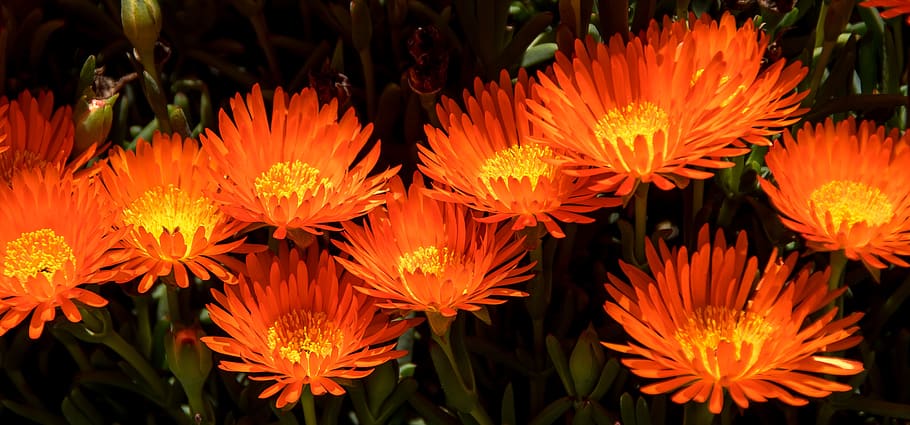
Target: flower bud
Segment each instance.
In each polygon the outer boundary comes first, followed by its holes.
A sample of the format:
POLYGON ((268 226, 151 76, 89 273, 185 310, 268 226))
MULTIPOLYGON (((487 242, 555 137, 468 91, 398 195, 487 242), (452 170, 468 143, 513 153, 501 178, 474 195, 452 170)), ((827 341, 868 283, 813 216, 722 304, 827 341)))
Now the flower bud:
POLYGON ((600 377, 602 368, 606 362, 605 354, 597 334, 592 325, 589 326, 580 336, 570 356, 569 363, 570 370, 578 397, 588 397, 594 389, 600 377))
POLYGON ((113 106, 118 99, 119 93, 107 98, 96 98, 84 93, 77 101, 73 114, 75 129, 74 134, 75 144, 73 153, 77 154, 85 151, 93 144, 99 144, 105 141, 111 128, 113 117, 113 106))
POLYGON ((212 367, 212 354, 209 348, 199 340, 204 335, 198 327, 191 327, 178 327, 169 331, 168 336, 165 340, 165 351, 168 367, 185 388, 192 387, 202 387, 212 367))
POLYGON ((121 0, 121 19, 124 33, 133 46, 143 66, 154 63, 154 49, 162 28, 162 21, 160 7, 157 0, 121 0))

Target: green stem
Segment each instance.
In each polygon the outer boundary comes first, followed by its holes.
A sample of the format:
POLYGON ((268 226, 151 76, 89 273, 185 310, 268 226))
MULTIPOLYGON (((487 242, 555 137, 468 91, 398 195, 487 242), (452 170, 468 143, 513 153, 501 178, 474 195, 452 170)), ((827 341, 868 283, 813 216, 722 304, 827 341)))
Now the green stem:
POLYGON ((713 423, 714 419, 714 414, 709 411, 707 403, 690 402, 685 404, 684 412, 683 425, 709 425, 713 423))
POLYGON ((307 425, 318 425, 315 406, 315 399, 313 394, 309 385, 305 385, 303 389, 300 401, 304 417, 304 423, 307 425))
POLYGON ((692 183, 692 196, 691 215, 693 222, 697 215, 703 207, 704 201, 704 194, 705 180, 694 180, 692 183))
POLYGON ((182 312, 180 298, 180 289, 174 282, 168 282, 167 277, 162 277, 162 282, 166 288, 166 296, 169 320, 172 323, 183 323, 182 318, 182 312))
POLYGON ((163 400, 167 392, 161 380, 159 375, 139 352, 116 332, 111 331, 107 333, 100 342, 114 351, 139 373, 139 374, 151 388, 152 392, 163 400))
POLYGON ((256 35, 258 44, 264 53, 271 76, 274 82, 281 82, 281 74, 272 44, 269 40, 269 32, 264 14, 261 11, 248 17, 256 35))
POLYGON ((457 359, 451 339, 452 328, 443 335, 439 335, 432 333, 433 340, 440 346, 452 369, 459 384, 467 391, 470 401, 471 410, 463 413, 471 416, 478 425, 494 425, 493 421, 483 407, 476 391, 476 387, 470 362, 467 358, 460 362, 457 359))
POLYGON ((647 235, 647 197, 650 184, 645 182, 640 182, 634 195, 635 233, 634 247, 635 259, 639 265, 643 265, 647 263, 645 252, 645 242, 647 235))
POLYGON ((145 296, 132 296, 136 310, 137 324, 137 341, 141 354, 147 358, 151 356, 152 343, 151 326, 149 318, 149 297, 145 296))
MULTIPOLYGON (((829 262, 831 270, 828 283, 829 291, 834 291, 840 288, 842 284, 847 261, 845 253, 843 250, 830 251, 830 258, 829 262)), ((843 313, 842 310, 843 297, 838 297, 837 299, 833 300, 829 306, 829 310, 831 308, 838 307, 838 317, 841 317, 843 313)))
POLYGON ((364 78, 364 81, 366 96, 368 119, 372 120, 375 118, 376 110, 376 88, 374 70, 374 65, 371 56, 371 52, 369 48, 367 48, 360 51, 359 52, 364 78))

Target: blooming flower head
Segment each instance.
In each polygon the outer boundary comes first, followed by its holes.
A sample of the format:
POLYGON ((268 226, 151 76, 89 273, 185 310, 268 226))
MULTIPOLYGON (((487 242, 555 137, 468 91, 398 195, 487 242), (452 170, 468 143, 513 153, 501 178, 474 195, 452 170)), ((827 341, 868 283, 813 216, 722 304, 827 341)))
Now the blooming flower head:
POLYGON ((55 109, 53 92, 41 92, 34 98, 28 91, 20 93, 17 99, 0 98, 0 133, 5 132, 8 150, 0 154, 0 182, 8 184, 11 180, 13 175, 21 170, 36 167, 45 167, 49 165, 71 172, 81 167, 94 155, 95 149, 90 147, 77 158, 68 161, 74 145, 74 125, 72 119, 72 109, 69 105, 55 109))
POLYGON ((718 137, 732 138, 760 145, 771 145, 767 136, 779 134, 781 129, 799 121, 804 109, 800 109, 800 103, 809 92, 805 91, 798 93, 794 91, 809 70, 799 60, 788 64, 785 58, 763 67, 763 57, 768 47, 769 39, 766 33, 756 28, 752 19, 747 19, 742 26, 738 27, 734 16, 725 12, 719 21, 714 21, 708 13, 697 19, 692 13, 689 20, 672 21, 669 17, 665 17, 662 30, 653 20, 646 34, 647 42, 658 48, 670 49, 678 59, 686 49, 693 52, 696 70, 689 84, 693 85, 705 75, 704 70, 721 54, 723 66, 719 72, 721 85, 739 81, 733 94, 722 102, 725 107, 735 109, 739 114, 728 122, 728 127, 719 130, 718 137))
POLYGON ((86 179, 76 179, 52 166, 43 170, 34 168, 21 170, 13 175, 9 184, 0 184, 0 269, 0 335, 21 323, 31 313, 29 332, 30 338, 37 339, 43 331, 44 323, 54 319, 57 306, 71 322, 81 321, 81 315, 73 301, 96 307, 105 306, 106 300, 81 286, 132 277, 125 272, 104 269, 124 261, 124 252, 116 247, 124 231, 113 230, 114 211, 99 190, 86 179))
POLYGON ((115 147, 109 158, 109 165, 101 170, 101 177, 117 208, 121 211, 122 225, 132 228, 124 238, 123 245, 134 248, 132 258, 122 267, 135 269, 143 275, 138 288, 140 292, 146 292, 154 283, 156 278, 172 272, 177 286, 187 287, 189 283, 187 269, 202 280, 209 279, 211 274, 227 282, 233 282, 233 276, 220 263, 232 266, 236 270, 242 269, 242 262, 229 257, 228 253, 237 251, 243 244, 243 240, 221 243, 235 235, 245 224, 229 218, 207 194, 216 191, 217 181, 213 175, 208 155, 191 139, 185 140, 178 135, 168 136, 155 133, 151 144, 140 139, 134 152, 115 147))
POLYGON ((616 191, 619 196, 631 193, 639 182, 652 183, 665 190, 684 185, 691 179, 706 179, 714 174, 710 171, 692 167, 721 168, 733 165, 719 158, 743 154, 748 150, 733 146, 740 137, 755 143, 767 132, 763 127, 786 125, 801 96, 784 97, 805 74, 805 68, 784 67, 779 62, 758 76, 762 54, 754 54, 762 45, 752 46, 744 51, 710 51, 726 47, 741 47, 749 37, 757 38, 750 26, 738 33, 731 16, 719 26, 696 20, 693 31, 681 32, 682 24, 672 24, 659 32, 654 24, 645 39, 636 37, 626 44, 618 35, 607 44, 576 40, 573 59, 558 52, 551 76, 540 73, 539 101, 529 100, 532 120, 536 121, 547 136, 540 142, 567 151, 566 166, 583 168, 577 174, 607 173, 594 184, 593 190, 616 191))
POLYGON ((380 300, 380 307, 427 312, 432 318, 454 318, 459 310, 478 312, 483 305, 504 303, 503 296, 527 296, 525 292, 505 287, 529 279, 527 272, 532 265, 518 266, 524 253, 522 239, 515 238, 508 226, 476 222, 464 205, 437 201, 426 196, 420 174, 416 174, 407 194, 401 181, 397 176, 390 183, 390 192, 386 194, 386 208, 371 211, 364 227, 348 222, 342 223, 347 241, 337 245, 352 258, 339 260, 347 269, 365 281, 363 292, 380 300))
POLYGON ((571 176, 562 172, 559 165, 548 162, 556 159, 557 153, 551 148, 533 141, 529 138, 539 132, 530 123, 524 102, 532 85, 523 71, 519 76, 519 80, 513 89, 507 71, 502 71, 499 85, 494 83, 484 86, 479 79, 475 80, 474 97, 466 91, 464 95, 467 113, 463 111, 453 99, 444 98, 436 110, 442 127, 425 126, 429 147, 418 146, 421 161, 420 170, 439 184, 430 196, 447 201, 462 203, 476 210, 488 212, 490 216, 477 220, 492 222, 505 220, 514 217, 513 230, 518 230, 541 222, 554 237, 565 236, 553 219, 568 222, 590 223, 594 220, 581 214, 602 207, 620 205, 619 198, 597 197, 597 192, 590 190, 587 177, 571 176))
POLYGON ((859 124, 852 118, 835 124, 830 118, 823 124, 813 125, 808 123, 797 132, 796 139, 784 132, 784 143, 771 148, 765 159, 777 185, 761 179, 761 186, 780 213, 783 224, 803 236, 810 248, 820 251, 843 250, 847 257, 875 268, 886 268, 886 262, 905 267, 910 265, 898 255, 910 255, 910 190, 910 177, 906 174, 910 165, 910 135, 900 136, 896 129, 889 132, 869 121, 859 124))
POLYGON ((405 351, 393 350, 395 339, 421 320, 394 320, 379 311, 370 298, 354 290, 352 284, 356 279, 339 268, 327 251, 308 250, 308 255, 282 244, 276 256, 267 252, 247 255, 247 276, 241 275, 239 285, 225 286, 225 293, 212 290, 216 303, 207 305, 212 321, 229 336, 209 336, 201 339, 212 350, 237 359, 219 361, 219 367, 223 370, 248 374, 251 380, 274 382, 259 397, 266 398, 278 394, 275 405, 279 408, 299 400, 304 386, 309 385, 314 395, 329 393, 339 395, 345 392, 336 380, 362 378, 370 374, 375 366, 404 355, 405 351))
POLYGON ((904 0, 867 0, 859 4, 860 6, 869 7, 882 7, 889 8, 880 14, 882 18, 892 18, 901 15, 907 15, 905 19, 908 24, 910 24, 910 1, 904 0))
POLYGON ((845 318, 835 320, 836 308, 813 316, 846 290, 828 291, 827 284, 831 269, 813 273, 806 267, 789 279, 797 259, 795 252, 782 262, 774 251, 760 274, 757 257, 748 257, 746 232, 739 233, 735 246, 727 247, 722 231, 718 231, 712 246, 707 225, 699 233, 697 250, 690 255, 685 248, 669 250, 662 240, 657 250, 648 242, 647 255, 651 275, 625 263, 620 264, 630 283, 611 274, 606 289, 612 300, 605 303, 606 312, 622 326, 634 341, 626 344, 604 344, 624 354, 623 362, 635 375, 659 381, 640 388, 646 394, 674 393, 671 400, 678 403, 707 401, 710 412, 719 413, 722 409, 725 391, 739 407, 746 408, 750 401, 761 402, 774 398, 791 405, 805 405, 808 397, 824 397, 835 391, 848 391, 852 387, 812 374, 853 375, 863 371, 863 363, 817 354, 842 350, 859 344, 861 336, 852 336, 863 313, 854 313, 845 318))
POLYGON ((200 138, 210 152, 220 174, 225 177, 219 192, 211 194, 215 199, 224 203, 223 210, 238 220, 249 223, 263 223, 276 227, 273 236, 284 239, 289 229, 319 234, 322 230, 338 230, 331 224, 359 216, 380 204, 386 181, 397 172, 398 166, 373 176, 367 176, 378 160, 380 146, 378 142, 359 162, 355 161, 370 137, 372 124, 362 128, 351 108, 338 120, 337 99, 320 108, 316 91, 308 88, 288 99, 281 87, 275 90, 270 120, 259 85, 255 85, 245 101, 239 94, 231 101, 233 120, 222 110, 219 119, 220 137, 209 130, 200 138))

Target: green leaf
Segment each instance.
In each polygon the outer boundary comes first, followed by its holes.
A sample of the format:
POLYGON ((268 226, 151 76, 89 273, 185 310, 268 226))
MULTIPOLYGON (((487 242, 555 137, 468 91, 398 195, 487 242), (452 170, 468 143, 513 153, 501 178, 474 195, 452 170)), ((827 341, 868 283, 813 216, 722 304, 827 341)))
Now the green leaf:
POLYGON ((540 412, 538 414, 528 425, 547 425, 551 424, 564 415, 573 404, 573 399, 567 397, 563 397, 551 403, 540 412))
POLYGON ((546 338, 546 344, 547 350, 557 372, 568 394, 573 397, 576 395, 574 382, 573 382, 566 357, 556 337, 550 334, 548 334, 546 338))
POLYGON ((620 411, 623 425, 637 425, 636 411, 633 398, 630 394, 626 392, 621 395, 620 400, 620 411))

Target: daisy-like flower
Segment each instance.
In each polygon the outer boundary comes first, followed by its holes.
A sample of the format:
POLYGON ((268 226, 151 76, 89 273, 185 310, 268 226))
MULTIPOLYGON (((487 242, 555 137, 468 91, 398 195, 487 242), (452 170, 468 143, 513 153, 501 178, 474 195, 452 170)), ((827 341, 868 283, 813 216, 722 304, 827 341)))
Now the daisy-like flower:
POLYGON ((526 273, 533 265, 518 266, 524 252, 523 238, 515 238, 509 226, 476 222, 465 205, 432 200, 424 192, 423 179, 416 173, 407 194, 400 179, 396 176, 390 183, 390 191, 386 196, 386 208, 371 211, 364 227, 348 222, 343 223, 347 243, 335 242, 351 259, 337 258, 347 269, 365 281, 363 292, 380 300, 379 306, 386 308, 426 312, 435 331, 444 330, 460 309, 480 313, 482 306, 505 303, 500 297, 521 297, 528 293, 506 287, 530 279, 531 275, 526 273))
POLYGON ((70 173, 82 167, 95 154, 95 148, 91 147, 74 159, 69 160, 74 144, 74 125, 72 119, 72 108, 68 106, 55 109, 53 92, 41 92, 34 98, 28 91, 20 93, 17 99, 0 98, 0 104, 6 108, 0 107, 0 132, 5 132, 8 150, 0 154, 0 181, 8 185, 15 173, 28 168, 52 166, 70 173))
POLYGON ((246 249, 242 240, 221 243, 236 235, 245 225, 228 217, 207 194, 216 191, 217 183, 210 165, 209 157, 192 138, 184 140, 178 135, 169 136, 155 133, 151 144, 140 139, 134 153, 116 147, 109 157, 109 165, 101 170, 102 181, 121 213, 122 224, 132 229, 124 236, 123 245, 134 248, 132 258, 122 266, 144 274, 137 290, 145 293, 154 283, 157 277, 173 273, 175 283, 182 288, 189 285, 188 269, 203 281, 214 275, 225 282, 233 282, 234 277, 223 264, 240 271, 243 263, 230 257, 229 253, 246 249))
POLYGON ((622 196, 631 193, 640 182, 652 183, 664 190, 687 184, 688 180, 710 178, 714 173, 696 167, 711 169, 732 166, 720 158, 744 154, 746 149, 732 145, 742 138, 755 143, 768 132, 764 127, 786 125, 802 96, 786 96, 806 73, 805 68, 793 66, 783 69, 783 63, 777 63, 763 73, 759 73, 761 44, 738 50, 713 51, 743 47, 751 36, 753 45, 757 37, 750 26, 737 32, 731 17, 718 26, 697 20, 692 31, 680 33, 681 23, 658 32, 655 23, 646 39, 634 38, 626 44, 617 35, 606 46, 589 38, 586 43, 576 39, 572 60, 558 52, 551 77, 540 73, 539 101, 529 100, 533 118, 547 136, 540 142, 567 151, 566 166, 582 168, 574 174, 607 173, 591 189, 613 191, 622 196))
POLYGON ((430 195, 444 201, 463 203, 473 209, 490 213, 488 217, 477 219, 483 222, 495 222, 514 218, 513 231, 542 223, 553 237, 564 237, 564 233, 554 221, 589 223, 594 220, 581 214, 603 207, 620 205, 621 199, 597 196, 597 192, 589 189, 588 178, 572 176, 562 173, 559 166, 552 163, 558 156, 552 148, 533 142, 530 137, 539 132, 530 124, 524 102, 533 84, 522 71, 519 80, 513 89, 508 73, 502 71, 499 84, 492 83, 485 87, 479 79, 475 80, 474 97, 466 91, 464 95, 467 112, 463 111, 453 99, 444 98, 436 110, 442 128, 425 127, 430 147, 418 146, 421 161, 420 170, 439 184, 430 195))
POLYGON ((316 91, 308 88, 288 99, 281 87, 275 90, 270 121, 260 88, 256 85, 245 101, 239 94, 231 101, 233 120, 222 110, 219 117, 220 138, 209 129, 201 140, 213 158, 219 171, 225 178, 218 193, 211 194, 215 199, 224 203, 223 210, 240 221, 275 226, 274 237, 285 238, 289 229, 318 234, 323 230, 339 230, 332 223, 348 220, 361 215, 381 204, 386 182, 400 167, 395 167, 373 176, 367 176, 378 160, 381 145, 377 142, 359 162, 354 163, 370 137, 372 123, 362 128, 351 108, 338 120, 337 100, 333 99, 328 105, 320 107, 316 91))
POLYGON ((604 307, 608 314, 621 325, 635 342, 624 344, 604 343, 608 348, 624 353, 623 363, 639 376, 660 381, 640 388, 646 394, 674 393, 671 400, 678 403, 708 402, 709 410, 716 414, 722 410, 725 390, 738 406, 746 409, 751 401, 760 402, 775 398, 792 405, 805 405, 808 397, 824 397, 835 391, 848 391, 852 387, 816 375, 855 375, 863 370, 863 363, 819 354, 847 349, 859 343, 862 337, 853 335, 859 329, 855 325, 862 313, 835 320, 836 308, 813 318, 809 318, 843 293, 844 288, 829 292, 827 285, 829 270, 812 273, 807 266, 789 279, 798 257, 795 252, 782 262, 774 251, 760 274, 757 257, 748 257, 746 232, 739 233, 735 246, 728 247, 720 230, 711 245, 707 225, 699 233, 697 251, 690 256, 685 248, 669 250, 662 240, 657 251, 649 242, 646 250, 651 275, 625 263, 620 264, 630 283, 611 274, 606 289, 613 301, 607 301, 604 307))
POLYGON ((880 13, 882 18, 892 18, 901 15, 906 15, 906 22, 910 25, 910 1, 904 0, 867 0, 859 4, 860 6, 867 7, 884 7, 888 9, 880 13))
POLYGON ((795 139, 785 132, 782 143, 771 148, 765 158, 776 185, 762 178, 761 186, 781 214, 783 224, 803 236, 810 248, 819 251, 843 250, 848 259, 862 260, 866 265, 876 268, 886 268, 886 262, 905 267, 910 265, 898 255, 910 255, 910 177, 906 174, 910 165, 910 134, 900 135, 896 129, 889 132, 869 121, 858 124, 852 117, 836 124, 830 119, 814 127, 809 122, 798 131, 795 139))
POLYGON ((678 59, 687 48, 693 52, 697 70, 689 83, 693 85, 704 75, 704 71, 718 55, 722 55, 724 67, 719 80, 721 85, 731 83, 735 74, 742 78, 731 97, 722 102, 722 106, 733 108, 740 112, 735 119, 730 119, 728 127, 715 130, 718 137, 744 141, 754 144, 767 146, 771 144, 768 136, 779 134, 780 130, 797 122, 806 109, 800 109, 800 103, 809 92, 805 91, 798 93, 794 91, 809 71, 800 61, 788 63, 784 58, 764 67, 762 59, 768 47, 769 39, 766 33, 756 28, 752 20, 746 20, 742 27, 738 27, 734 16, 726 12, 718 21, 714 21, 709 14, 703 14, 700 19, 691 14, 689 21, 673 21, 666 16, 662 28, 653 20, 646 34, 647 42, 660 49, 670 49, 678 59))
POLYGON ((356 279, 339 268, 327 251, 309 250, 307 256, 282 244, 277 256, 267 252, 248 255, 246 265, 248 276, 241 275, 239 285, 225 286, 225 294, 213 289, 215 303, 207 306, 213 322, 227 333, 228 337, 208 336, 201 339, 212 350, 237 359, 220 361, 219 366, 223 370, 248 374, 251 380, 274 382, 259 395, 264 399, 277 394, 276 407, 281 408, 300 399, 304 386, 309 385, 314 395, 329 393, 339 395, 345 392, 337 381, 362 378, 370 374, 375 366, 404 355, 404 351, 394 350, 395 340, 408 329, 419 323, 419 319, 393 320, 378 309, 370 298, 354 290, 352 286, 356 279))
POLYGON ((96 186, 90 184, 89 179, 76 179, 54 167, 43 169, 24 169, 14 174, 9 184, 0 184, 0 266, 0 335, 21 323, 31 313, 29 336, 36 340, 41 334, 45 323, 54 319, 57 306, 71 322, 81 321, 81 315, 73 301, 77 301, 89 306, 98 307, 106 305, 106 299, 80 286, 133 277, 126 271, 105 269, 123 261, 126 253, 116 247, 124 231, 114 229, 115 211, 96 186))

